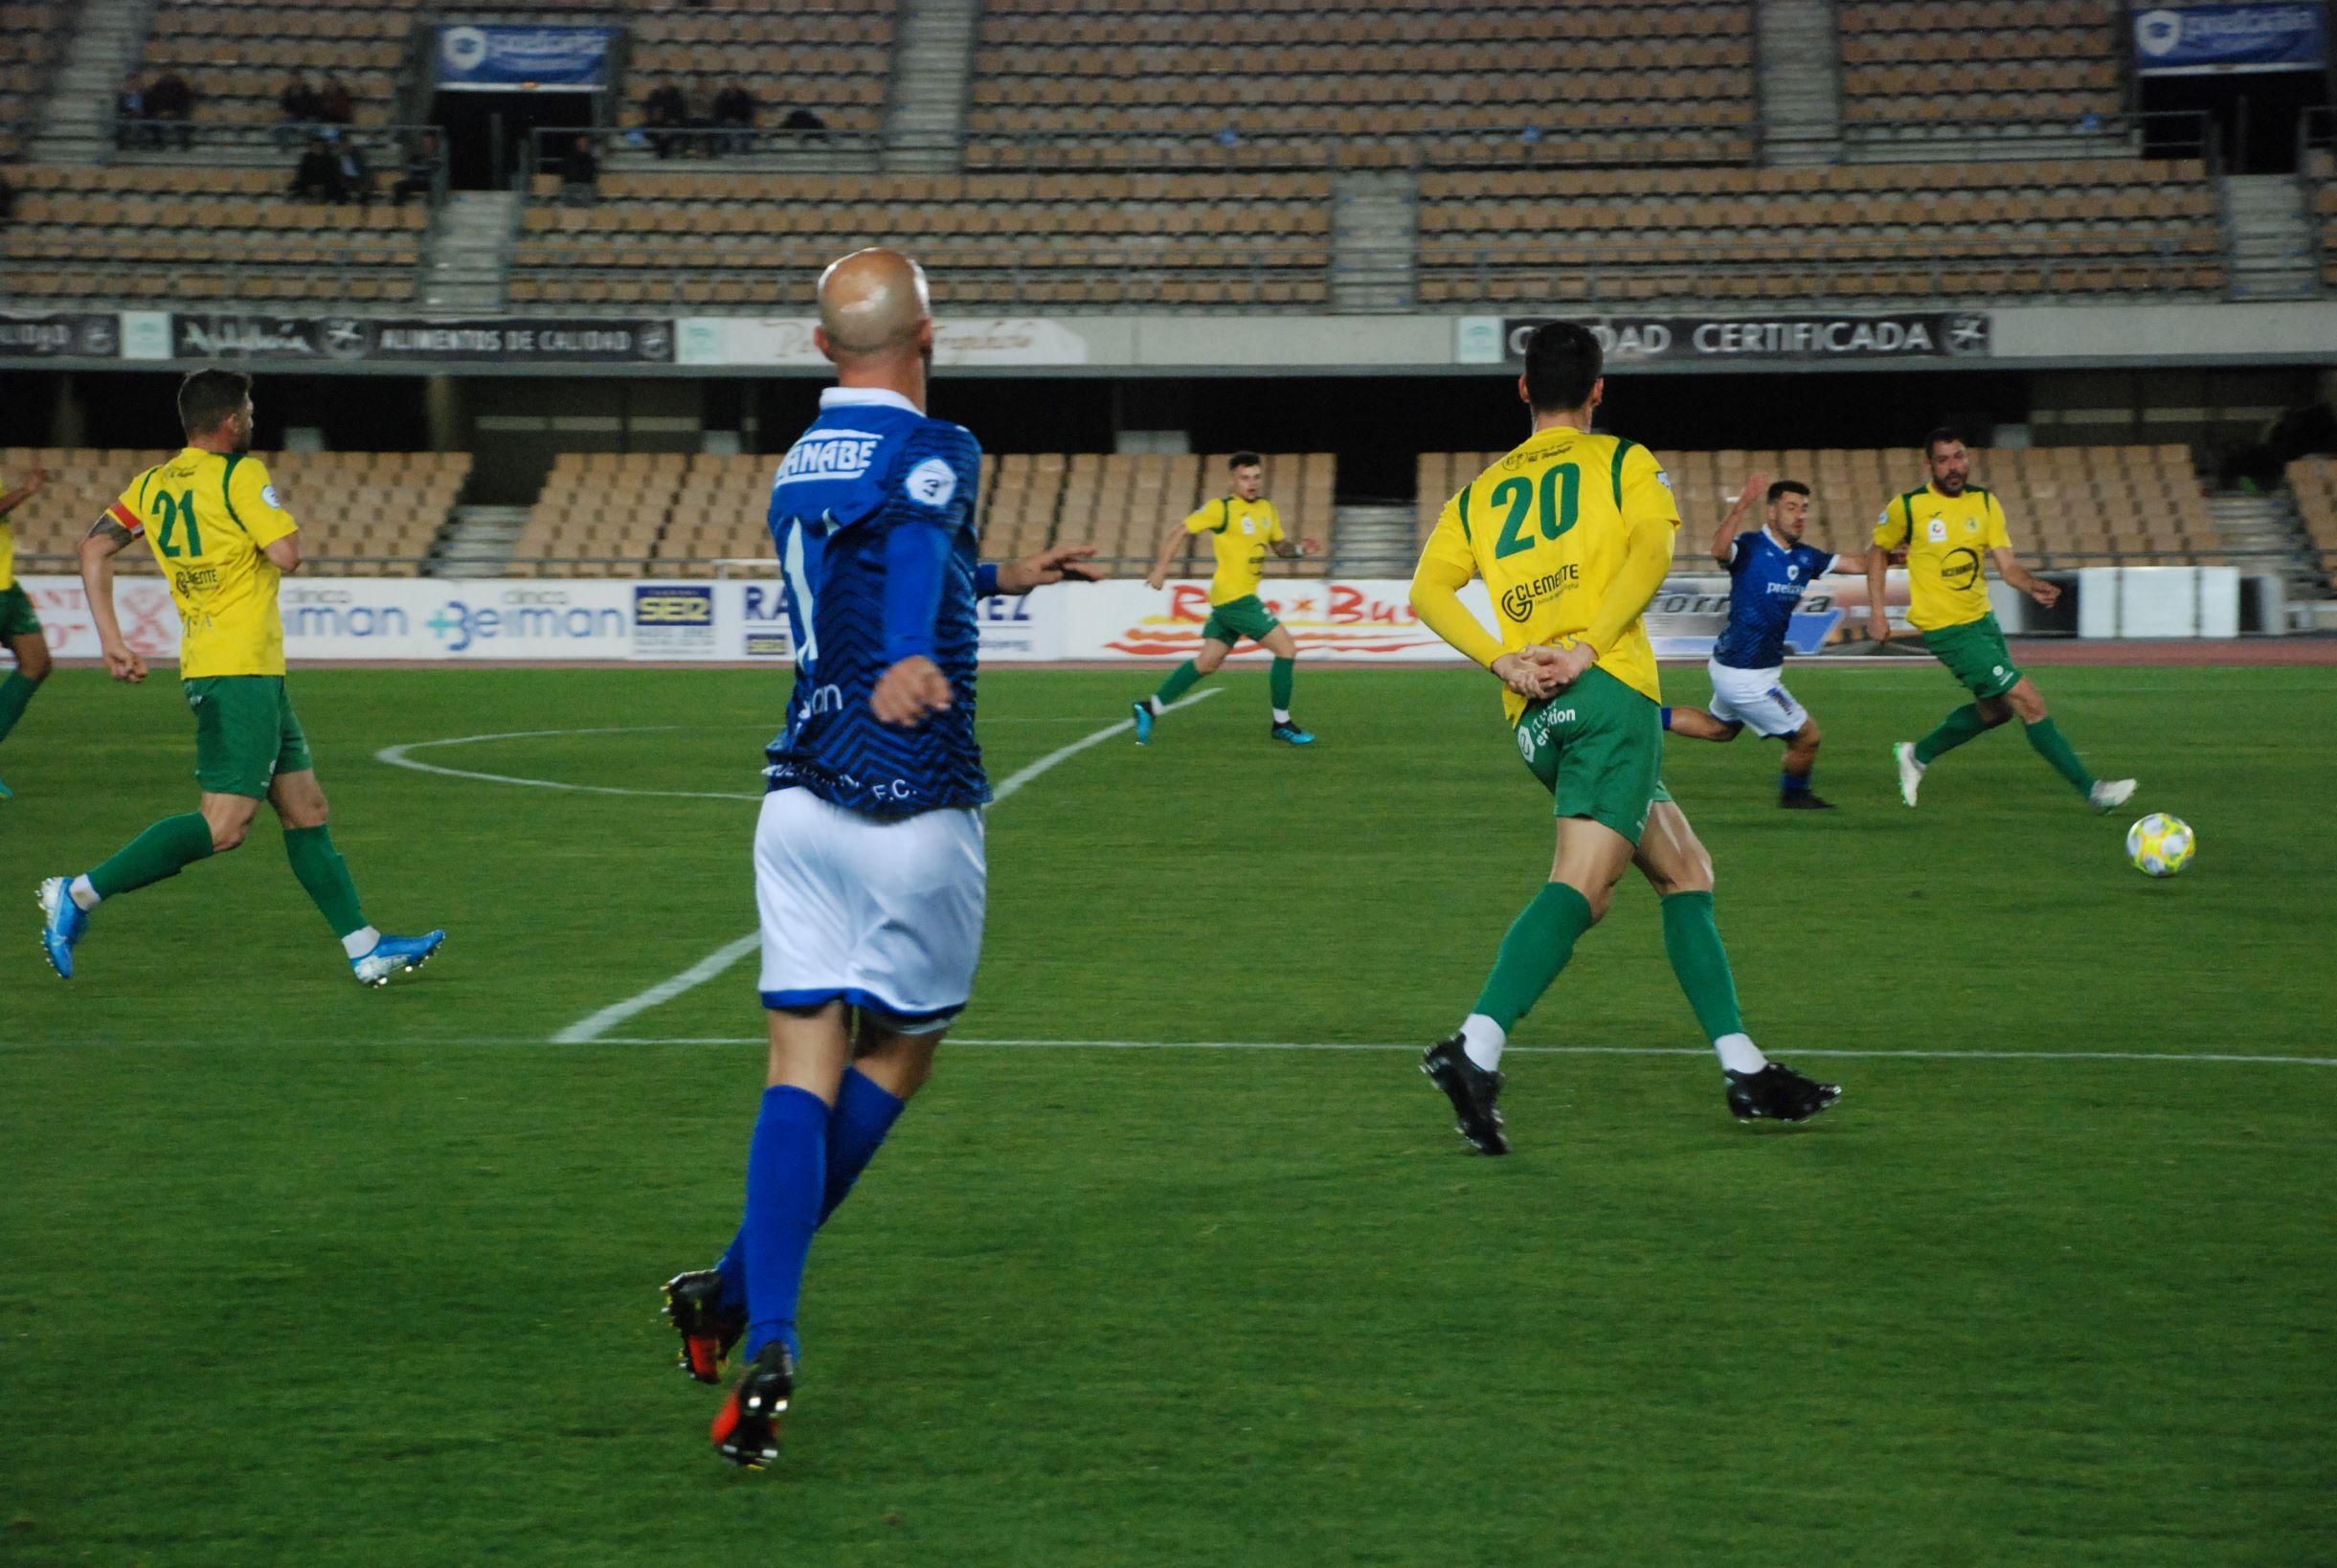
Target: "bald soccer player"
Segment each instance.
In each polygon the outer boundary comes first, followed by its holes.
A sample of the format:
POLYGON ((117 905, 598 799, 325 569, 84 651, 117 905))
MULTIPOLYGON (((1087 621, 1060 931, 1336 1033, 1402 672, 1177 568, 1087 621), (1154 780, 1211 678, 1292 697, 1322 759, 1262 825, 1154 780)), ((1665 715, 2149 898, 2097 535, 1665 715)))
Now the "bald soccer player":
POLYGON ((979 446, 969 431, 925 414, 933 329, 922 270, 896 252, 868 248, 833 263, 820 280, 818 347, 839 370, 815 420, 778 465, 768 513, 798 659, 786 727, 767 750, 766 787, 753 850, 769 1040, 767 1081, 748 1158, 744 1221, 716 1268, 678 1275, 664 1287, 685 1370, 709 1384, 742 1333, 747 1366, 715 1421, 711 1436, 724 1458, 758 1469, 775 1457, 800 1351, 796 1313, 810 1245, 929 1074, 945 1029, 968 1002, 981 940, 986 889, 982 807, 991 797, 975 731, 978 597, 1092 577, 1090 546, 1063 546, 1001 566, 977 565, 979 446))

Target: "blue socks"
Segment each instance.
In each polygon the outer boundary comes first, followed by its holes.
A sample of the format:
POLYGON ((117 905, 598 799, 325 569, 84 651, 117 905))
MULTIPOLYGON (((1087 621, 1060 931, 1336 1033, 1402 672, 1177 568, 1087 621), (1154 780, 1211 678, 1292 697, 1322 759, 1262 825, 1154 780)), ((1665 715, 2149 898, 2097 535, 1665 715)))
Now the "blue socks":
POLYGON ((826 1178, 826 1149, 830 1108, 815 1094, 789 1085, 766 1088, 749 1154, 745 1216, 740 1235, 744 1244, 743 1271, 750 1320, 743 1352, 750 1361, 775 1337, 798 1350, 797 1309, 809 1247, 818 1229, 826 1178))
MULTIPOLYGON (((836 1106, 827 1113, 825 1159, 818 1223, 822 1226, 850 1192, 859 1176, 873 1159, 906 1104, 855 1067, 844 1072, 836 1106)), ((745 1225, 715 1266, 724 1283, 722 1300, 724 1307, 743 1310, 748 1303, 747 1232, 745 1225)), ((766 1091, 765 1105, 768 1109, 771 1091, 766 1091)), ((763 1133, 758 1123, 757 1147, 763 1133)))
POLYGON ((1810 791, 1810 778, 1807 775, 1797 775, 1786 773, 1781 774, 1781 792, 1784 797, 1793 797, 1807 795, 1810 791))

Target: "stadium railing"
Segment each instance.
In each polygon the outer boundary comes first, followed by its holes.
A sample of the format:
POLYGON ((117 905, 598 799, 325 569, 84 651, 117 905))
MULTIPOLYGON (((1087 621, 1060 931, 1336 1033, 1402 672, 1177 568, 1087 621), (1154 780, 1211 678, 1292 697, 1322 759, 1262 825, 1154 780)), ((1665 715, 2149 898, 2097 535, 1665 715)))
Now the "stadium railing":
POLYGON ((882 163, 885 140, 879 131, 863 129, 796 130, 768 126, 739 128, 708 126, 665 129, 635 126, 538 127, 530 133, 516 182, 522 189, 539 189, 543 180, 558 181, 568 150, 579 136, 593 144, 602 173, 663 170, 708 172, 725 168, 762 172, 844 172, 875 170, 882 163), (669 154, 661 160, 656 149, 663 140, 669 154))
POLYGON ((2337 288, 2337 110, 2327 106, 2313 106, 2301 115, 2298 136, 2297 176, 2317 244, 2316 279, 2323 294, 2337 288))
POLYGON ((2016 121, 1910 119, 1845 121, 1840 129, 1843 160, 1848 163, 1926 161, 1951 151, 1956 159, 1981 161, 2128 157, 2199 160, 2213 176, 2222 171, 2218 130, 2212 117, 2194 110, 2031 115, 2016 121))

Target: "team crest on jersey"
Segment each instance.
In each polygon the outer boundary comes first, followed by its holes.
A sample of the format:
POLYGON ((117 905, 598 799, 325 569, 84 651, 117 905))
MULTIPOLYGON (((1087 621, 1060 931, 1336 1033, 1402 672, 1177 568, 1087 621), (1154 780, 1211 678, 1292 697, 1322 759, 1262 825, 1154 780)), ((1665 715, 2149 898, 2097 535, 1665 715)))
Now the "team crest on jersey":
POLYGON ((1245 518, 1243 522, 1243 530, 1246 535, 1254 535, 1257 530, 1255 518, 1245 518))
POLYGON ((775 482, 775 488, 793 482, 816 481, 850 481, 865 475, 883 437, 866 432, 830 428, 811 431, 790 450, 775 482))
POLYGON ((941 458, 929 458, 915 466, 905 479, 904 488, 911 498, 928 506, 940 507, 948 504, 957 485, 957 477, 954 469, 941 458))
POLYGON ((1659 467, 1654 475, 1658 482, 1669 491, 1673 488, 1670 482, 1667 473, 1659 467))
POLYGON ((1947 537, 1947 525, 1944 518, 1936 517, 1929 520, 1926 526, 1926 538, 1935 543, 1944 543, 1947 537))
POLYGON ((281 509, 278 492, 271 482, 264 486, 261 492, 262 501, 270 509, 281 509))

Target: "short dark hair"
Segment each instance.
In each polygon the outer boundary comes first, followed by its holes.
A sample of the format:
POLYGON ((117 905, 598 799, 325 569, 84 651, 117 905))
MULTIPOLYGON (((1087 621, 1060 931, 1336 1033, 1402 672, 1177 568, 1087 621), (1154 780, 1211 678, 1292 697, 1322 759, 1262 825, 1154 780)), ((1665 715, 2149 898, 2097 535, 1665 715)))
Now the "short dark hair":
POLYGON ((1960 427, 1943 425, 1931 431, 1924 440, 1923 449, 1928 459, 1939 444, 1951 443, 1968 446, 1970 441, 1960 427))
POLYGON ((1538 413, 1560 413, 1581 408, 1603 374, 1603 347, 1588 328, 1572 322, 1551 322, 1535 328, 1526 341, 1524 373, 1530 405, 1538 413))
POLYGON ((1261 455, 1253 451, 1240 451, 1229 455, 1227 465, 1229 471, 1247 466, 1264 466, 1261 455))
POLYGON ((184 433, 191 439, 210 433, 242 408, 250 395, 251 376, 244 372, 213 368, 194 371, 184 377, 177 394, 177 407, 184 433))
POLYGON ((1785 494, 1797 494, 1807 498, 1812 494, 1809 486, 1799 481, 1782 480, 1772 483, 1767 490, 1765 499, 1768 504, 1776 504, 1785 494))

